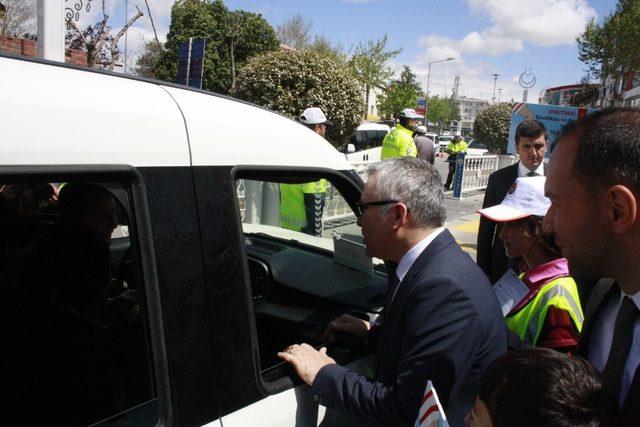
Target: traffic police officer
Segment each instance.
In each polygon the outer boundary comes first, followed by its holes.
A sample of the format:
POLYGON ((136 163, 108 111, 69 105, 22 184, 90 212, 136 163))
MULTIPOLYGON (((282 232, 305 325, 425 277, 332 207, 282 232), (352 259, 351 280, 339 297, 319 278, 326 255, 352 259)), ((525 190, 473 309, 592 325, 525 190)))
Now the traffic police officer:
POLYGON ((413 135, 416 122, 416 119, 420 118, 413 109, 406 108, 402 111, 399 117, 399 122, 391 132, 386 135, 383 141, 381 155, 381 161, 388 158, 405 157, 417 157, 418 153, 417 148, 413 139, 413 135))
MULTIPOLYGON (((280 226, 289 229, 315 236, 320 236, 322 232, 322 215, 324 207, 327 184, 326 180, 322 179, 318 181, 299 184, 280 184, 280 226)), ((317 106, 306 109, 299 117, 299 121, 324 138, 327 126, 334 125, 317 106)))
POLYGON ((447 178, 446 182, 444 186, 446 190, 449 190, 455 173, 456 161, 458 154, 462 153, 467 154, 467 144, 462 138, 460 133, 456 132, 451 142, 447 145, 446 152, 449 156, 448 155, 447 161, 449 164, 449 169, 447 178))

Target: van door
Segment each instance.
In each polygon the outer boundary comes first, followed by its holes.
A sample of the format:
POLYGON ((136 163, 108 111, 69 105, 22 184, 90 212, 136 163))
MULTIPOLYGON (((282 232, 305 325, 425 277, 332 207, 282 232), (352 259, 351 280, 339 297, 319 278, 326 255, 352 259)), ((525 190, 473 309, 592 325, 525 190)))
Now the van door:
POLYGON ((257 167, 194 167, 194 173, 205 257, 205 276, 211 292, 212 317, 216 332, 214 348, 219 379, 225 390, 220 395, 221 416, 225 426, 244 426, 259 420, 262 425, 315 425, 324 417, 324 408, 319 408, 306 387, 288 365, 278 359, 277 353, 291 344, 305 342, 318 347, 327 346, 330 355, 344 365, 368 356, 364 346, 351 340, 323 341, 322 334, 328 322, 346 311, 373 320, 380 311, 385 298, 386 276, 382 263, 365 271, 339 263, 334 256, 334 233, 357 240, 360 233, 351 207, 359 198, 362 182, 354 173, 340 173, 324 169, 257 167), (295 224, 301 210, 283 208, 292 187, 310 185, 321 194, 317 205, 322 210, 320 230, 302 226, 297 230, 295 224))

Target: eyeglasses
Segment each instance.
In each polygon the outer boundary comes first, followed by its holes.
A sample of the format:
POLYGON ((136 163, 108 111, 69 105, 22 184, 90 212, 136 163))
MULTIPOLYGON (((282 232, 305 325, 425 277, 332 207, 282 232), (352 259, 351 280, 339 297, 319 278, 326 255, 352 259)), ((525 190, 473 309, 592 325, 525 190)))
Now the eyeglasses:
POLYGON ((356 216, 361 217, 364 213, 368 206, 381 206, 394 203, 398 203, 398 201, 396 200, 379 200, 381 201, 363 202, 356 202, 355 206, 356 208, 356 216))

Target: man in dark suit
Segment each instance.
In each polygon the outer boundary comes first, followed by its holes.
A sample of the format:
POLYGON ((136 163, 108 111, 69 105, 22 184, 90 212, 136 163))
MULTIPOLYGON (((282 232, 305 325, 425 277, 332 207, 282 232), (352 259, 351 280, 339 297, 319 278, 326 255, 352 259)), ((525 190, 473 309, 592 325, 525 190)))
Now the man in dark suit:
POLYGON ((640 144, 640 109, 621 108, 600 110, 566 126, 552 155, 545 190, 552 203, 542 226, 547 233, 553 232, 564 256, 568 259, 571 272, 593 279, 608 277, 612 280, 601 280, 594 290, 587 308, 583 332, 578 353, 587 358, 601 372, 605 383, 617 399, 621 408, 620 418, 615 426, 637 426, 640 419, 640 371, 636 370, 640 362, 640 262, 640 144))
MULTIPOLYGON (((539 175, 544 177, 546 168, 543 162, 547 151, 547 131, 543 124, 536 120, 528 119, 519 124, 515 132, 516 149, 520 159, 518 163, 501 169, 490 175, 482 207, 484 209, 500 204, 504 199, 508 191, 518 177, 539 175)), ((499 237, 500 232, 495 222, 481 217, 477 240, 477 263, 493 284, 507 271, 509 262, 502 241, 499 237)))
POLYGON ((344 315, 334 320, 328 327, 329 334, 336 332, 349 333, 364 340, 375 347, 373 380, 338 365, 323 352, 304 344, 290 347, 279 355, 292 364, 303 380, 310 385, 318 402, 358 420, 368 426, 387 425, 400 426, 414 424, 428 379, 433 382, 452 426, 463 426, 465 413, 471 408, 481 375, 490 362, 506 350, 506 331, 497 301, 490 284, 482 272, 458 246, 450 233, 442 227, 446 216, 440 178, 433 166, 419 159, 402 158, 383 161, 372 166, 358 206, 358 223, 361 227, 367 254, 398 264, 391 276, 383 322, 374 325, 353 316, 344 315))

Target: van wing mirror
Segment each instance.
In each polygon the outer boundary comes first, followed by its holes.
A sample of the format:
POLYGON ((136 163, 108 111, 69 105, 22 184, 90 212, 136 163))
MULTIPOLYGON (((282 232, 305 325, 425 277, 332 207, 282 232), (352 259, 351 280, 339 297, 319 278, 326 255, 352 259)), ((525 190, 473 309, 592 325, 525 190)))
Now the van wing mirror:
POLYGON ((355 150, 355 145, 350 143, 347 146, 347 153, 353 153, 357 150, 355 150))

